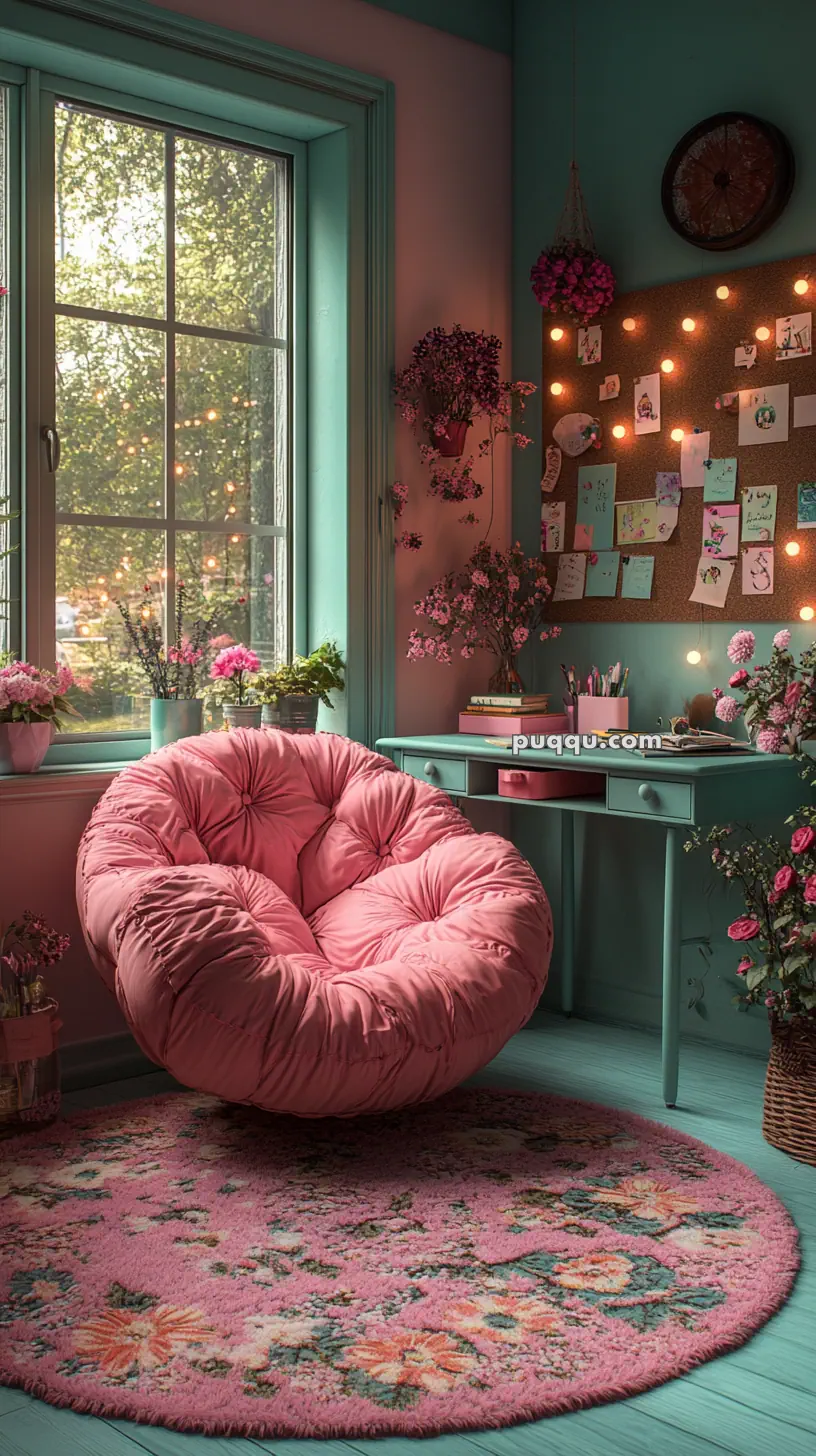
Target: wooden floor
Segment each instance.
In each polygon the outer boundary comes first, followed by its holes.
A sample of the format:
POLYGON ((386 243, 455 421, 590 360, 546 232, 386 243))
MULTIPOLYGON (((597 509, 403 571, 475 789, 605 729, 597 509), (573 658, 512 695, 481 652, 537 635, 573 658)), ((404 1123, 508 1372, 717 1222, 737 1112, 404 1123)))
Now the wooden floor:
MULTIPOLYGON (((367 1456, 549 1456, 715 1456, 724 1451, 740 1456, 815 1456, 816 1435, 816 1169, 796 1163, 763 1142, 759 1131, 764 1067, 760 1060, 693 1043, 682 1048, 680 1106, 668 1113, 660 1103, 659 1044, 652 1034, 554 1018, 542 1027, 519 1034, 478 1080, 502 1086, 557 1092, 636 1111, 683 1130, 747 1163, 783 1198, 802 1233, 804 1265, 789 1303, 746 1347, 634 1399, 501 1431, 411 1441, 404 1439, 321 1441, 223 1439, 181 1434, 127 1422, 103 1421, 53 1408, 0 1386, 0 1456, 225 1456, 367 1456)), ((171 1085, 162 1073, 75 1093, 67 1099, 70 1106, 87 1106, 150 1094, 171 1085)))

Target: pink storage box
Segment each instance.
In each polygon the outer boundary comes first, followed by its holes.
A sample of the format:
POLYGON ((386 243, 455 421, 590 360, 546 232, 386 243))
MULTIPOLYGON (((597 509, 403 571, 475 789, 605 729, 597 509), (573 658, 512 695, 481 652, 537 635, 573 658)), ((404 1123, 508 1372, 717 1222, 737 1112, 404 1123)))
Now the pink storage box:
POLYGON ((568 732, 568 720, 566 714, 502 716, 492 716, 460 713, 458 732, 480 736, 511 736, 515 734, 559 734, 568 732))
POLYGON ((515 799, 540 800, 597 794, 602 796, 604 789, 604 775, 567 770, 539 770, 511 768, 498 770, 498 795, 515 799))
POLYGON ((584 734, 609 730, 627 730, 629 725, 628 697, 611 697, 580 695, 577 701, 577 733, 584 734))

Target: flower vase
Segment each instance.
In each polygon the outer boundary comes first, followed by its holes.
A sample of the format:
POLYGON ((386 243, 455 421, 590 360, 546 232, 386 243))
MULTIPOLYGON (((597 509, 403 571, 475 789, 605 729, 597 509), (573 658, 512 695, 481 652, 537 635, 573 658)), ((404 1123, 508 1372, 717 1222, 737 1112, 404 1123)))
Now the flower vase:
POLYGON ((260 705, 235 704, 224 704, 224 720, 228 731, 240 728, 257 729, 261 728, 261 721, 262 709, 260 705))
POLYGON ((49 721, 30 723, 18 722, 0 723, 0 775, 28 774, 38 771, 51 743, 53 735, 53 724, 49 721))
POLYGON ((202 731, 203 699, 170 699, 152 698, 150 704, 151 751, 154 752, 167 745, 188 737, 200 735, 202 731))
POLYGON ((438 434, 431 430, 429 432, 431 444, 443 458, 460 458, 463 452, 468 431, 470 426, 468 421, 449 421, 445 434, 438 434))
POLYGON ((489 680, 488 689, 490 693, 501 695, 512 695, 524 693, 524 685, 517 669, 515 653, 505 653, 500 656, 497 668, 489 680))
POLYGON ((57 1034, 61 1025, 58 1003, 49 1000, 26 1016, 0 1018, 0 1133, 11 1133, 34 1129, 52 1122, 59 1114, 61 1097, 58 1043, 57 1034))
POLYGON ((280 726, 283 731, 293 733, 313 734, 316 730, 319 702, 318 696, 307 694, 291 694, 282 696, 279 701, 280 709, 280 726))

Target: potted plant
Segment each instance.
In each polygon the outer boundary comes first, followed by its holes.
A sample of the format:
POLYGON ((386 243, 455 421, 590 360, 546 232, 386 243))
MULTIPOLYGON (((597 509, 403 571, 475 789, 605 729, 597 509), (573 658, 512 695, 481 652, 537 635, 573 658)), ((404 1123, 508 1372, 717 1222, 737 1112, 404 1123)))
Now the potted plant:
POLYGON ((264 722, 266 726, 276 726, 274 714, 277 711, 279 725, 285 732, 315 732, 320 701, 332 709, 330 693, 345 688, 345 663, 334 641, 325 641, 307 657, 297 655, 291 664, 283 665, 271 673, 262 675, 257 681, 256 690, 264 706, 264 722))
POLYGON ((66 665, 60 666, 53 672, 38 668, 26 662, 6 661, 0 668, 0 775, 35 772, 40 766, 51 743, 54 732, 62 729, 60 714, 79 716, 65 696, 73 684, 72 670, 66 665))
POLYGON ((222 690, 224 719, 228 729, 240 728, 259 728, 261 723, 261 704, 255 701, 254 683, 249 682, 248 675, 258 673, 261 666, 259 656, 242 644, 238 643, 223 648, 215 658, 210 671, 210 678, 219 684, 222 690))
POLYGON ((816 810, 811 793, 816 784, 811 763, 802 771, 811 791, 810 800, 785 822, 794 826, 789 841, 757 835, 747 828, 717 825, 706 834, 694 830, 685 848, 706 848, 716 870, 741 889, 745 911, 727 927, 728 937, 742 950, 736 969, 742 988, 733 1001, 743 1007, 762 1005, 768 1013, 772 1040, 765 1088, 763 1134, 766 1140, 800 1160, 816 1165, 816 810))
MULTIPOLYGON (((499 661, 488 685, 491 693, 508 694, 525 691, 517 668, 517 654, 541 624, 551 590, 541 558, 526 558, 519 543, 503 553, 482 541, 461 570, 448 573, 434 584, 424 598, 415 603, 415 612, 435 624, 435 633, 411 632, 407 656, 412 662, 428 656, 445 665, 452 661, 451 639, 460 637, 459 655, 471 658, 478 647, 493 653, 499 661)), ((560 627, 540 631, 541 640, 560 635, 560 627)))
POLYGON ((42 917, 26 910, 21 920, 10 923, 0 934, 0 1127, 14 1131, 21 1125, 44 1124, 57 1117, 60 1105, 60 1086, 57 1035, 60 1025, 58 1003, 49 996, 39 969, 57 964, 70 945, 69 937, 48 928, 42 917))
POLYGON ((802 742, 816 736, 816 642, 803 651, 798 664, 789 649, 791 632, 783 628, 774 635, 770 663, 746 667, 753 659, 756 646, 755 633, 743 629, 733 635, 726 651, 735 669, 729 680, 729 687, 743 694, 741 702, 718 687, 713 690, 716 717, 729 725, 742 716, 759 752, 795 754, 802 742))
POLYGON ((468 429, 476 415, 496 413, 499 401, 499 354, 501 343, 497 336, 462 329, 458 323, 450 332, 439 326, 430 330, 414 345, 410 364, 396 375, 395 398, 404 419, 413 425, 421 421, 439 455, 458 458, 462 453, 468 429))
POLYGON ((155 751, 169 743, 202 733, 203 699, 197 695, 198 677, 213 623, 211 618, 195 618, 187 635, 183 630, 188 601, 188 593, 184 582, 179 582, 176 590, 172 641, 165 646, 161 623, 161 602, 154 599, 152 584, 144 586, 144 599, 138 620, 134 622, 128 604, 121 601, 116 604, 133 650, 151 689, 150 716, 151 750, 155 751))

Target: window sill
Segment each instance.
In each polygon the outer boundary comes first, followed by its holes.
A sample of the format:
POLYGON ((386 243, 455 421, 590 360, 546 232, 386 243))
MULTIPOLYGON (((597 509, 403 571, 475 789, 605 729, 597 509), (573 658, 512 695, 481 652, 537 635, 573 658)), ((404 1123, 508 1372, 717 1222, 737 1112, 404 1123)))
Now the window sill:
POLYGON ((97 795, 105 790, 115 775, 135 761, 131 759, 106 762, 45 765, 36 772, 28 774, 0 775, 0 804, 22 800, 85 797, 97 795))

